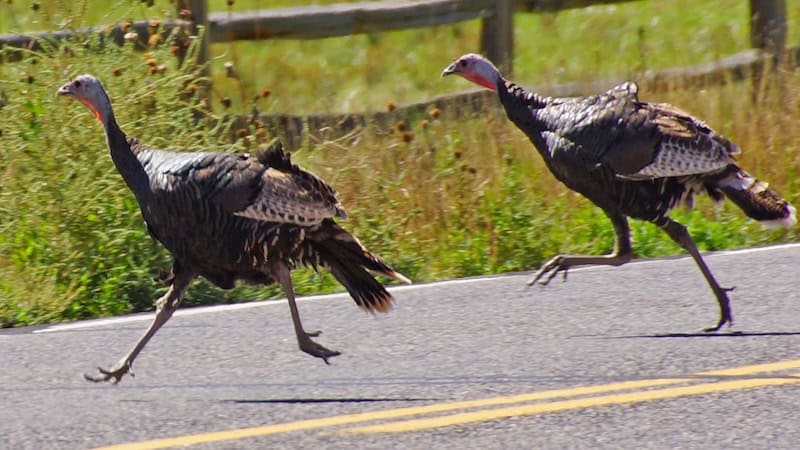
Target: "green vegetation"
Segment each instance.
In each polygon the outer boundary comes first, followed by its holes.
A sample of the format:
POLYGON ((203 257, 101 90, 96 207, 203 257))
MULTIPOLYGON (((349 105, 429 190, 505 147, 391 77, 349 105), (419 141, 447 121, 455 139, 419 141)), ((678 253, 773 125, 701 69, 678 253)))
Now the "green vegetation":
MULTIPOLYGON (((104 81, 123 129, 151 146, 245 152, 274 138, 252 123, 247 136, 228 139, 226 113, 249 112, 254 105, 267 112, 356 111, 384 109, 387 102, 402 104, 469 87, 463 80, 438 78, 441 70, 452 57, 477 49, 479 25, 475 20, 460 25, 310 41, 247 42, 213 46, 213 120, 194 123, 192 110, 203 107, 192 93, 197 81, 193 68, 178 67, 166 44, 141 53, 129 46, 109 46, 98 54, 96 41, 65 43, 62 47, 27 53, 23 61, 0 66, 0 327, 145 311, 162 288, 151 279, 170 264, 168 253, 147 236, 136 203, 110 162, 101 127, 84 107, 55 96, 55 89, 78 73, 93 73, 104 81), (240 78, 225 78, 224 62, 233 62, 240 78), (219 101, 222 96, 233 99, 228 110, 219 101), (272 95, 254 100, 265 87, 272 95)), ((531 269, 556 252, 607 253, 613 245, 611 226, 600 210, 555 182, 526 138, 502 117, 494 113, 464 121, 445 120, 447 113, 408 123, 406 135, 367 128, 341 140, 309 143, 295 154, 296 160, 335 185, 351 217, 345 226, 414 281, 531 269)), ((746 2, 739 0, 677 1, 646 1, 545 15, 517 15, 515 79, 526 85, 632 76, 644 69, 696 64, 747 48, 746 2)), ((766 82, 765 94, 752 103, 750 83, 642 94, 643 98, 674 103, 706 120, 745 149, 742 164, 796 204, 800 203, 800 128, 800 73, 785 68, 766 82)), ((174 15, 174 4, 164 0, 149 8, 137 1, 45 2, 34 12, 31 1, 0 2, 0 33, 117 22, 129 18, 162 18, 174 15)), ((798 230, 765 230, 728 204, 716 209, 703 197, 694 211, 676 210, 674 217, 688 225, 700 248, 712 250, 797 240, 798 230)), ((196 282, 185 300, 189 304, 239 301, 282 295, 279 289, 244 286, 225 292, 196 282)), ((633 222, 634 248, 638 257, 683 253, 661 231, 649 224, 633 222)), ((300 269, 293 274, 299 293, 341 290, 329 275, 300 269)), ((800 23, 800 6, 791 2, 790 24, 800 23)), ((236 1, 236 11, 251 8, 258 2, 236 1)), ((226 10, 226 1, 211 1, 211 10, 226 10)), ((795 26, 789 43, 800 40, 795 26)))

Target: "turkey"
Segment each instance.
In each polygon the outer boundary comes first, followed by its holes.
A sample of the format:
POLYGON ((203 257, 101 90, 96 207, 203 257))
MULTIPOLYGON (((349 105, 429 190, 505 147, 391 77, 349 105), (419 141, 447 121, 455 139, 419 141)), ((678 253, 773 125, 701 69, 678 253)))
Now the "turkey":
POLYGON ((528 136, 555 177, 569 188, 585 196, 605 212, 615 229, 615 246, 612 253, 604 256, 558 255, 545 262, 528 284, 540 283, 544 286, 560 272, 565 277, 569 268, 587 265, 623 265, 632 259, 632 250, 628 217, 651 222, 662 229, 692 256, 711 288, 719 304, 721 313, 718 323, 704 330, 710 333, 733 323, 728 294, 733 288, 721 288, 698 251, 686 227, 670 218, 668 212, 681 203, 691 206, 694 194, 706 193, 717 203, 727 196, 751 218, 767 224, 789 226, 796 223, 795 208, 767 187, 767 183, 756 179, 737 166, 734 158, 740 151, 736 145, 714 131, 703 122, 668 104, 639 102, 637 84, 627 82, 598 95, 570 98, 549 98, 540 96, 504 79, 495 66, 481 55, 467 54, 456 59, 442 71, 442 76, 457 75, 497 93, 508 118, 528 136))
POLYGON ((103 125, 112 160, 138 202, 149 233, 169 250, 173 259, 172 271, 163 278, 170 286, 167 292, 157 300, 155 317, 146 332, 126 355, 110 369, 98 368, 99 374, 84 375, 89 381, 118 383, 131 369, 133 362, 147 343, 178 307, 188 286, 199 275, 222 289, 231 289, 237 280, 264 284, 279 283, 286 294, 299 347, 303 351, 325 361, 341 353, 326 348, 312 340, 321 333, 303 330, 289 272, 298 264, 327 268, 348 291, 358 306, 370 312, 386 312, 391 306, 394 298, 367 270, 404 282, 410 281, 361 245, 359 241, 335 222, 334 218, 347 218, 334 189, 319 178, 293 164, 279 142, 255 155, 212 152, 174 152, 149 148, 123 133, 115 119, 110 100, 101 83, 92 75, 82 75, 59 88, 57 94, 75 98, 89 108, 103 125))

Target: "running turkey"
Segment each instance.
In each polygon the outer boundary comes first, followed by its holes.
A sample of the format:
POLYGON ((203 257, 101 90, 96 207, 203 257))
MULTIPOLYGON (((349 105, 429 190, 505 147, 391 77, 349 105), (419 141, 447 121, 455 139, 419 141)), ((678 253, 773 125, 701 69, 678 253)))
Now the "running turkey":
POLYGON ((636 83, 628 82, 597 95, 571 98, 549 98, 540 96, 504 79, 495 66, 481 55, 465 54, 443 69, 442 76, 455 74, 497 93, 509 119, 528 136, 555 177, 569 188, 582 194, 602 209, 609 218, 615 230, 615 246, 612 254, 600 256, 557 255, 544 263, 528 284, 539 282, 545 285, 561 271, 566 279, 568 268, 586 265, 621 265, 630 261, 632 254, 628 217, 651 222, 662 229, 692 256, 716 296, 721 312, 718 323, 704 331, 716 331, 725 324, 733 324, 728 294, 733 289, 720 287, 698 251, 686 227, 669 218, 669 211, 682 202, 691 206, 694 193, 707 193, 716 202, 728 197, 751 218, 769 224, 790 226, 796 223, 795 208, 760 181, 743 171, 733 160, 740 151, 736 145, 712 130, 703 122, 668 104, 640 102, 636 83))
POLYGON ((89 108, 103 125, 112 160, 138 202, 149 233, 169 250, 173 258, 172 270, 165 280, 170 286, 167 292, 157 300, 155 318, 146 332, 129 352, 110 370, 99 368, 99 375, 84 375, 88 380, 118 382, 129 371, 136 357, 160 327, 164 325, 178 307, 188 286, 194 278, 201 276, 223 289, 231 289, 237 280, 264 284, 279 283, 286 294, 299 347, 302 351, 324 360, 341 354, 312 341, 320 332, 307 332, 303 329, 295 300, 290 273, 296 264, 328 268, 361 308, 371 312, 389 310, 394 298, 366 270, 405 282, 410 282, 380 258, 363 247, 358 240, 335 222, 333 218, 347 218, 334 189, 319 178, 293 164, 279 142, 255 155, 211 152, 176 152, 152 149, 125 135, 116 122, 110 100, 100 82, 91 75, 82 75, 59 88, 57 94, 75 98, 89 108))

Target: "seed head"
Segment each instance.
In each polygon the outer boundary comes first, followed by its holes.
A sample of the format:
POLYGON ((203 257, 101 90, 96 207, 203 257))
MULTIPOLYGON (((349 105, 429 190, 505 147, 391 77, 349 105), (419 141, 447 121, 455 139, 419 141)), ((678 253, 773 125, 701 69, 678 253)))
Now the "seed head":
POLYGON ((237 78, 234 66, 235 65, 231 62, 229 61, 224 63, 224 67, 226 72, 226 77, 233 78, 237 78))
POLYGON ((148 39, 148 45, 151 47, 155 47, 160 43, 162 39, 160 35, 161 34, 151 34, 148 39))

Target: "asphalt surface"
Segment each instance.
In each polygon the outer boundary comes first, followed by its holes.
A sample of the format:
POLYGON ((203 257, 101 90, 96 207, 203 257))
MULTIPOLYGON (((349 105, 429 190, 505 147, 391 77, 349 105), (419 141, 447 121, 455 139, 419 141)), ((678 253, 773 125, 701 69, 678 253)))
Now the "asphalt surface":
POLYGON ((698 332, 718 319, 717 303, 694 263, 688 258, 637 261, 618 268, 594 268, 572 271, 566 284, 557 279, 547 287, 525 288, 529 274, 480 278, 394 288, 397 305, 390 313, 374 317, 359 310, 345 294, 301 299, 299 308, 306 330, 323 329, 318 342, 343 353, 328 365, 297 350, 287 305, 282 301, 180 311, 149 344, 134 365, 135 378, 125 377, 118 386, 85 382, 81 374, 114 362, 139 338, 152 316, 142 315, 110 320, 0 331, 0 449, 80 449, 139 442, 130 448, 152 448, 193 443, 200 449, 306 448, 457 449, 524 448, 800 448, 800 292, 800 244, 707 255, 707 262, 723 286, 736 285, 731 297, 735 324, 714 335, 698 332), (708 371, 779 362, 784 364, 721 374, 696 375, 708 371), (667 378, 666 384, 622 389, 608 385, 619 382, 648 382, 667 378), (355 428, 406 422, 405 432, 355 428), (442 410, 394 411, 434 405, 442 410), (573 390, 596 386, 594 394, 573 390), (168 442, 145 442, 165 438, 178 438, 168 442), (471 399, 472 404, 446 406, 471 399), (526 394, 529 398, 497 398, 526 394), (329 417, 330 421, 300 422, 329 417))

